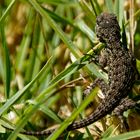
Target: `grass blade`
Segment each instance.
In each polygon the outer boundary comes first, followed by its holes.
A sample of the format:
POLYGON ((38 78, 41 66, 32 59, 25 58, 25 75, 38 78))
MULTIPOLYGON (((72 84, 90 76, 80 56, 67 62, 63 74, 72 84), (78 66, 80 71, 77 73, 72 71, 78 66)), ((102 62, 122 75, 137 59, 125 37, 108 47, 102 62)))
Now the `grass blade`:
POLYGON ((4 62, 4 80, 3 78, 5 85, 5 95, 6 99, 8 99, 10 94, 10 83, 11 77, 10 79, 11 75, 11 71, 10 60, 10 56, 6 41, 5 33, 4 28, 4 23, 1 23, 0 26, 1 38, 3 50, 4 62))
POLYGON ((80 58, 82 54, 81 53, 78 49, 67 36, 62 30, 54 21, 42 7, 34 0, 30 0, 28 1, 32 4, 36 11, 38 11, 43 18, 46 19, 46 20, 50 26, 54 29, 56 33, 58 33, 59 36, 67 46, 76 58, 80 58))
POLYGON ((108 1, 109 0, 105 0, 105 3, 107 8, 110 13, 113 13, 114 12, 113 8, 114 6, 112 0, 108 1))
POLYGON ((36 81, 36 79, 37 81, 40 76, 41 76, 48 66, 49 64, 50 66, 51 58, 46 64, 40 71, 32 81, 28 84, 21 90, 20 90, 6 102, 0 109, 0 116, 7 110, 8 110, 9 107, 13 104, 25 93, 26 93, 27 89, 28 91, 29 89, 36 81))
POLYGON ((117 136, 112 137, 103 139, 101 140, 126 140, 134 138, 136 138, 140 137, 140 130, 138 130, 136 131, 129 132, 122 134, 121 134, 117 136))
POLYGON ((119 24, 121 28, 122 26, 123 15, 124 13, 123 14, 124 8, 124 0, 116 0, 115 3, 114 8, 115 6, 114 12, 118 18, 119 24))
POLYGON ((15 4, 16 0, 12 0, 11 2, 4 13, 0 19, 0 24, 3 23, 3 22, 10 11, 10 10, 14 4, 15 4))

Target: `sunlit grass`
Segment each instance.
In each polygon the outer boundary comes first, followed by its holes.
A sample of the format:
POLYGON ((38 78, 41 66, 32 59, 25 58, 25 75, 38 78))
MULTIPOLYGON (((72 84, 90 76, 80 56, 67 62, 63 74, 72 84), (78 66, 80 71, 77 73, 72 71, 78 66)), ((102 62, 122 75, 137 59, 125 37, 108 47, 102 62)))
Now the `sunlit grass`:
MULTIPOLYGON (((128 46, 134 41, 135 47, 134 49, 136 58, 139 58, 140 32, 139 26, 132 28, 131 31, 135 33, 134 40, 131 40, 130 35, 130 26, 131 20, 127 16, 129 13, 130 8, 129 7, 130 3, 123 0, 116 0, 115 3, 112 1, 105 0, 105 3, 95 0, 91 0, 88 2, 84 0, 76 1, 78 0, 47 0, 49 1, 41 0, 37 1, 35 0, 21 1, 9 0, 0 4, 0 53, 0 116, 1 114, 0 124, 16 129, 11 133, 0 133, 0 139, 6 139, 13 140, 18 138, 23 139, 40 139, 33 136, 24 136, 18 133, 23 130, 40 131, 59 123, 60 125, 60 129, 48 137, 48 139, 57 139, 63 132, 70 122, 71 122, 79 115, 85 117, 90 110, 86 109, 83 111, 85 107, 92 99, 96 90, 86 100, 82 101, 82 95, 84 88, 97 77, 100 77, 106 80, 106 74, 100 71, 98 66, 93 63, 89 63, 90 58, 104 46, 98 42, 95 33, 95 24, 97 15, 104 11, 114 12, 118 18, 119 23, 123 32, 126 31, 127 40, 123 40, 127 42, 128 46)), ((113 125, 107 126, 104 120, 102 120, 94 127, 92 126, 77 132, 65 134, 65 138, 70 139, 73 137, 76 139, 86 139, 103 138, 104 140, 117 134, 119 121, 115 120, 113 125), (84 135, 81 131, 85 132, 84 135)), ((135 115, 135 121, 132 121, 131 117, 133 117, 134 111, 129 120, 131 130, 135 130, 140 128, 137 122, 140 122, 139 115, 135 115)), ((132 14, 130 18, 136 18, 135 23, 139 25, 139 20, 138 18, 140 14, 138 7, 140 3, 134 3, 134 17, 132 14)), ((117 139, 127 139, 135 137, 132 133, 126 133, 115 138, 117 139)), ((134 92, 137 96, 138 95, 138 84, 134 92)), ((3 128, 0 126, 0 132, 3 132, 3 128)), ((138 71, 140 66, 140 64, 138 61, 138 71)), ((136 137, 140 136, 136 131, 136 137)), ((46 139, 47 137, 42 137, 42 139, 46 139)), ((108 121, 112 120, 107 118, 108 121)))

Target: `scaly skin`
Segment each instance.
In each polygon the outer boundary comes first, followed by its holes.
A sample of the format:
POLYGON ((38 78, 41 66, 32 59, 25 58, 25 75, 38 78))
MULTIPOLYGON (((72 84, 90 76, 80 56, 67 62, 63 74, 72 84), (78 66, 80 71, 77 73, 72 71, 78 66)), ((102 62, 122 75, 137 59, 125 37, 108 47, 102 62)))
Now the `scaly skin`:
POLYGON ((109 80, 107 93, 105 93, 106 97, 99 105, 96 109, 91 115, 86 118, 79 121, 77 121, 68 126, 67 130, 72 130, 80 128, 88 125, 100 119, 109 113, 110 113, 119 105, 120 101, 128 95, 128 93, 132 86, 134 80, 135 74, 135 60, 131 53, 127 50, 121 46, 120 37, 120 28, 118 24, 117 20, 114 14, 102 13, 101 15, 97 17, 96 26, 96 34, 100 41, 106 43, 107 47, 105 49, 106 53, 108 54, 106 59, 108 68, 109 68, 108 74, 109 80))

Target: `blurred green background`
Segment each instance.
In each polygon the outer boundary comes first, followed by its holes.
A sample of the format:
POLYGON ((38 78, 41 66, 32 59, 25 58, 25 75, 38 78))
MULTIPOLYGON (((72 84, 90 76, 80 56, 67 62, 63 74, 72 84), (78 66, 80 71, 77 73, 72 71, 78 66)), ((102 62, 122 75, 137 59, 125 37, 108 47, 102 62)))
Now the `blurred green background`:
MULTIPOLYGON (((96 52, 99 52, 104 46, 98 40, 95 33, 95 28, 96 16, 103 12, 108 12, 115 13, 121 28, 122 38, 123 43, 131 49, 137 59, 137 68, 140 72, 140 10, 140 1, 138 0, 83 0, 0 0, 0 117, 0 139, 3 140, 7 139, 10 140, 18 139, 25 140, 43 140, 47 139, 54 140, 58 138, 63 132, 66 127, 80 114, 80 118, 87 116, 90 112, 94 110, 100 100, 95 97, 98 89, 95 89, 89 98, 82 102, 82 95, 83 91, 96 77, 100 77, 106 80, 106 74, 101 71, 98 65, 89 62, 96 52), (53 135, 44 137, 26 136, 18 133, 21 131, 40 131, 54 125, 60 124, 59 129, 53 135), (86 106, 93 98, 96 98, 93 108, 88 108, 83 111, 86 106), (6 131, 1 125, 16 129, 13 133, 6 131)), ((70 132, 64 134, 62 139, 73 139, 77 140, 88 139, 102 139, 106 140, 115 135, 116 140, 133 138, 140 136, 140 131, 130 132, 120 136, 120 121, 114 117, 113 118, 107 117, 90 126, 86 129, 82 128, 78 131, 70 132)), ((128 120, 130 131, 140 129, 140 117, 137 110, 130 110, 125 112, 125 116, 128 120)), ((139 101, 140 90, 139 92, 139 80, 133 89, 133 96, 139 101)))

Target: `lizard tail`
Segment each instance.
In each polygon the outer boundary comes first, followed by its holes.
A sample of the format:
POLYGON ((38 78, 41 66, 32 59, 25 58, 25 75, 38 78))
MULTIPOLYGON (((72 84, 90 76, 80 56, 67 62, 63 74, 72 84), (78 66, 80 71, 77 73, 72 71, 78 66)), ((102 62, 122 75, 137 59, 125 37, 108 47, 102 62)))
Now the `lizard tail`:
MULTIPOLYGON (((49 135, 55 131, 57 129, 53 128, 55 129, 49 129, 41 131, 34 131, 36 132, 32 131, 21 131, 20 134, 30 135, 35 136, 41 136, 45 135, 43 136, 49 135)), ((10 128, 7 127, 2 125, 5 129, 10 131, 14 131, 14 129, 10 128)))
POLYGON ((101 118, 105 116, 102 114, 100 114, 93 112, 91 115, 86 118, 79 121, 76 121, 68 126, 66 130, 69 131, 81 128, 89 125, 95 122, 101 118))
POLYGON ((107 114, 112 112, 112 111, 119 101, 120 100, 115 100, 115 98, 111 99, 113 100, 108 100, 108 101, 107 103, 104 99, 102 103, 100 103, 100 104, 93 113, 86 118, 83 119, 79 121, 76 121, 69 125, 66 130, 69 131, 81 128, 89 125, 93 123, 107 115, 107 114), (112 104, 113 101, 113 106, 112 104))

